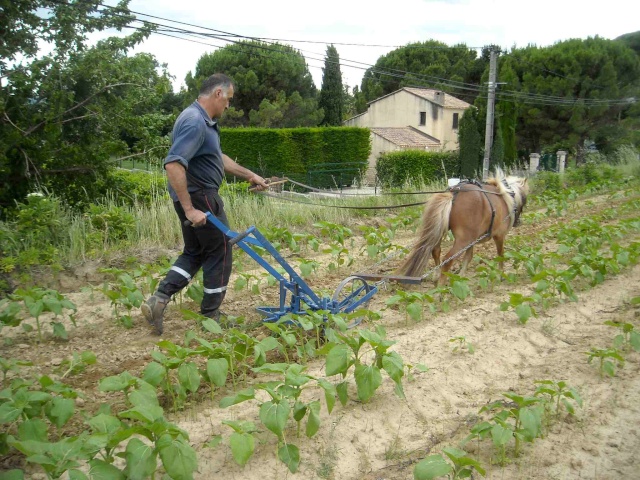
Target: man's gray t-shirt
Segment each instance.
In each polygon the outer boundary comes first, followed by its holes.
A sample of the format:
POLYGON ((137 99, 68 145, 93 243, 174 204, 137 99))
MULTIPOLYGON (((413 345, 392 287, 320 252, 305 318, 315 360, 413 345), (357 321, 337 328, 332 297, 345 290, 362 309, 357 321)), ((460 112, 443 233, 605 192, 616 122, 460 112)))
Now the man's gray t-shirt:
MULTIPOLYGON (((224 177, 224 166, 220 144, 220 137, 217 122, 210 119, 205 110, 196 101, 188 107, 180 114, 175 123, 172 134, 172 145, 164 162, 165 167, 168 163, 178 162, 184 166, 186 171, 188 189, 190 193, 204 189, 218 189, 224 177)), ((173 188, 169 184, 168 188, 170 195, 175 203, 179 200, 173 188)))

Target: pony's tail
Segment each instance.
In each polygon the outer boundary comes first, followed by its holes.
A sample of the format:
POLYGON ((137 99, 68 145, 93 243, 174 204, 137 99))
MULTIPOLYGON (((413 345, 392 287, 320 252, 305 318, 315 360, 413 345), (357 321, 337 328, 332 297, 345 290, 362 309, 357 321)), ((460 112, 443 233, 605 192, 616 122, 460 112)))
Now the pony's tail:
POLYGON ((442 239, 449 229, 449 219, 453 202, 453 195, 450 191, 434 195, 428 202, 423 213, 422 226, 418 242, 414 245, 413 249, 399 269, 400 275, 413 276, 422 275, 428 265, 429 259, 434 248, 441 243, 442 239))

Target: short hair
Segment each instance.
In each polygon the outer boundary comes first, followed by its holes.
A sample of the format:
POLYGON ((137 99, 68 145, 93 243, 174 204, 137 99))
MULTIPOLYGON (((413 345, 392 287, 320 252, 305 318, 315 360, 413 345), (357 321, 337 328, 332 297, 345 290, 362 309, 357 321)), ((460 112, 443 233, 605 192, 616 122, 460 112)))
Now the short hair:
POLYGON ((216 88, 220 87, 223 88, 224 94, 226 95, 229 89, 233 86, 233 82, 230 77, 221 73, 217 73, 210 76, 202 82, 199 93, 199 96, 208 96, 212 94, 216 88))

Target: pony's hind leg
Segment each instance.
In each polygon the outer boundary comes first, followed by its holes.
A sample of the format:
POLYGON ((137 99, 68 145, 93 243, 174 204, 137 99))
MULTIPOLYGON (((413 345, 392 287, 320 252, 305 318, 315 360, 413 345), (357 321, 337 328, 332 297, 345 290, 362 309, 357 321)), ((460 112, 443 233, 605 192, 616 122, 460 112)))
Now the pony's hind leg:
POLYGON ((434 247, 431 253, 436 266, 438 266, 440 262, 441 250, 441 246, 439 243, 438 245, 434 247))
POLYGON ((449 260, 453 257, 461 250, 461 248, 458 241, 456 240, 453 246, 445 256, 443 262, 440 272, 439 281, 438 279, 437 285, 440 286, 444 285, 448 283, 448 278, 445 274, 449 272, 453 266, 457 259, 449 260))
POLYGON ((469 264, 473 258, 473 247, 470 248, 469 249, 468 248, 463 256, 463 259, 461 267, 459 274, 464 277, 469 264))
POLYGON ((493 238, 496 246, 497 254, 499 258, 499 264, 500 270, 504 272, 504 236, 497 236, 493 238))

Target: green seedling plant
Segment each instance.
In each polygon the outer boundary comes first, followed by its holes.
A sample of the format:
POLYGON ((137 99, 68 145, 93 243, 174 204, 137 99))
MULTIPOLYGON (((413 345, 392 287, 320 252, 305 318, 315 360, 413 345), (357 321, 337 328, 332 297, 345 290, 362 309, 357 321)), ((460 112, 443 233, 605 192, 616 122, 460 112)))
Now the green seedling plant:
POLYGON ((545 400, 543 404, 545 408, 547 431, 549 426, 551 417, 560 417, 562 406, 569 415, 575 415, 576 407, 582 408, 583 404, 583 400, 576 390, 563 381, 543 380, 537 380, 533 382, 538 386, 534 393, 534 397, 541 397, 545 400))
POLYGON ((422 373, 427 373, 430 369, 426 365, 422 364, 418 364, 414 365, 410 363, 405 363, 405 377, 408 382, 411 382, 415 380, 415 375, 414 377, 413 371, 415 370, 422 373))
POLYGON ((404 375, 404 367, 402 357, 396 352, 388 350, 396 341, 386 340, 386 332, 382 326, 377 326, 375 331, 363 329, 358 331, 346 330, 346 323, 338 316, 334 316, 333 321, 336 328, 328 328, 325 333, 328 343, 318 350, 319 354, 326 355, 326 361, 325 372, 327 376, 341 375, 343 381, 336 386, 339 399, 344 406, 348 399, 346 378, 351 368, 354 367, 354 374, 359 401, 368 402, 382 382, 381 372, 383 369, 396 384, 395 393, 401 398, 405 398, 401 379, 404 375), (370 364, 364 361, 370 352, 374 355, 370 364))
POLYGON ((310 310, 305 314, 288 314, 279 319, 276 325, 288 325, 292 328, 289 330, 296 338, 294 346, 299 361, 303 363, 307 362, 309 358, 315 358, 316 354, 316 350, 320 347, 323 341, 323 334, 326 323, 326 317, 330 312, 323 310, 314 311, 310 310))
POLYGON ((154 361, 147 365, 143 373, 143 379, 154 387, 160 386, 167 396, 172 400, 173 410, 176 411, 183 406, 189 393, 196 393, 203 379, 195 362, 188 360, 198 352, 188 347, 182 347, 164 339, 156 345, 166 353, 156 350, 152 351, 151 355, 154 361))
POLYGON ((255 449, 255 439, 254 435, 258 430, 253 422, 243 421, 224 420, 222 423, 233 429, 234 431, 229 438, 229 445, 234 459, 238 465, 243 466, 246 464, 253 454, 255 449))
POLYGON ((279 343, 280 345, 279 350, 284 357, 286 363, 290 363, 290 358, 289 353, 297 348, 297 337, 300 328, 281 319, 281 321, 274 323, 265 323, 264 326, 269 330, 270 330, 273 336, 279 339, 279 343))
POLYGON ((386 306, 389 307, 396 305, 400 305, 404 309, 406 322, 410 318, 416 322, 423 320, 424 309, 427 304, 433 314, 435 312, 434 297, 428 293, 412 292, 401 290, 396 290, 395 294, 388 298, 385 302, 386 306))
POLYGON ((143 380, 126 373, 115 377, 108 377, 100 381, 100 390, 106 392, 124 391, 128 408, 114 416, 107 413, 103 413, 89 421, 93 431, 89 445, 95 445, 93 453, 94 457, 101 453, 102 459, 93 458, 89 464, 94 475, 102 474, 102 478, 124 478, 154 478, 159 457, 167 475, 171 478, 190 479, 197 468, 197 459, 195 451, 189 444, 188 433, 165 420, 163 410, 159 404, 155 386, 143 380), (113 463, 114 452, 117 446, 128 440, 125 450, 114 455, 125 459, 126 465, 122 472, 113 463), (144 437, 150 442, 145 444, 138 436, 144 437))
POLYGON ((312 234, 306 233, 295 233, 293 236, 294 241, 299 245, 303 247, 309 247, 312 251, 317 252, 319 251, 320 243, 318 239, 312 234))
POLYGON ((545 213, 548 216, 561 217, 565 215, 568 210, 569 206, 567 200, 564 196, 560 196, 554 197, 549 196, 547 199, 546 204, 547 209, 545 213))
POLYGON ((225 345, 227 346, 229 354, 229 371, 235 388, 238 377, 242 376, 242 380, 245 381, 248 371, 255 366, 260 366, 266 363, 266 357, 267 353, 280 347, 280 345, 276 338, 270 336, 259 340, 235 328, 228 330, 225 336, 225 345))
POLYGON ((7 379, 7 375, 11 372, 15 373, 20 372, 21 368, 19 367, 27 366, 31 366, 34 364, 30 361, 27 361, 10 358, 11 359, 6 359, 0 356, 0 369, 2 372, 2 384, 4 385, 7 379))
MULTIPOLYGON (((139 264, 137 267, 130 271, 132 278, 140 282, 140 288, 144 296, 153 294, 156 290, 159 280, 156 276, 161 268, 159 265, 153 264, 139 264)), ((117 274, 128 273, 124 271, 119 271, 117 274)), ((107 271, 110 269, 104 269, 100 271, 107 271)), ((135 260, 135 258, 131 260, 135 260)))
POLYGON ((620 333, 614 337, 613 342, 614 349, 619 349, 625 351, 633 350, 637 352, 640 351, 640 333, 634 329, 634 325, 628 322, 606 321, 603 324, 619 329, 620 333))
POLYGON ((431 455, 420 461, 413 469, 414 480, 430 480, 441 477, 446 477, 450 480, 457 480, 467 478, 473 478, 475 473, 485 476, 486 472, 479 462, 468 456, 464 450, 452 447, 448 447, 443 449, 444 456, 440 454, 431 455))
POLYGON ((499 266, 499 260, 487 260, 481 257, 477 256, 475 258, 479 264, 476 268, 476 272, 475 276, 480 287, 484 290, 492 291, 494 286, 504 280, 508 280, 512 284, 515 280, 515 274, 505 274, 499 266))
POLYGON ((77 437, 63 438, 62 429, 75 413, 75 399, 79 396, 77 392, 63 383, 53 381, 49 376, 42 376, 36 381, 19 378, 14 379, 9 386, 0 391, 0 423, 3 427, 3 432, 0 436, 0 451, 7 452, 14 449, 26 455, 26 462, 41 466, 48 478, 58 478, 68 470, 72 470, 79 466, 78 460, 85 457, 81 450, 82 442, 76 443, 77 437), (49 426, 54 426, 56 430, 51 430, 49 426))
POLYGON ((449 285, 443 286, 447 293, 458 299, 459 301, 464 302, 467 297, 472 296, 471 290, 468 285, 469 279, 466 277, 456 274, 449 272, 444 273, 449 279, 449 285))
POLYGON ((365 252, 370 259, 375 259, 380 254, 399 249, 404 249, 401 246, 395 245, 391 242, 394 236, 394 231, 384 226, 375 227, 365 225, 358 228, 363 232, 365 240, 365 244, 362 249, 361 253, 365 252))
POLYGON ((84 351, 80 353, 74 352, 71 357, 63 361, 61 365, 62 373, 63 371, 61 378, 63 378, 83 372, 87 367, 96 363, 97 359, 96 355, 91 351, 84 351))
MULTIPOLYGON (((62 323, 56 321, 57 317, 63 315, 65 310, 71 311, 69 318, 75 327, 75 321, 74 314, 76 310, 75 304, 69 300, 63 295, 52 289, 45 289, 37 287, 27 289, 18 289, 8 297, 15 301, 22 301, 27 311, 36 321, 38 336, 38 340, 42 342, 42 332, 40 318, 43 313, 52 313, 55 319, 51 321, 53 336, 66 340, 68 337, 67 331, 62 323)), ((24 330, 29 331, 33 328, 29 325, 24 323, 22 325, 24 330)))
POLYGON ((132 308, 139 308, 144 300, 144 296, 136 284, 132 276, 127 273, 123 273, 118 275, 115 283, 105 285, 103 292, 111 302, 114 314, 118 322, 122 324, 125 328, 132 328, 133 324, 133 319, 131 315, 132 308), (127 313, 120 315, 119 307, 124 307, 127 313))
POLYGON ((345 266, 351 266, 354 261, 353 257, 349 254, 349 249, 342 244, 334 240, 329 246, 329 247, 323 250, 323 253, 329 253, 333 257, 334 261, 330 262, 327 267, 329 271, 339 270, 340 267, 345 266))
MULTIPOLYGON (((262 275, 266 278, 267 286, 272 287, 278 285, 279 282, 274 276, 267 272, 263 272, 262 275)), ((286 271, 282 266, 278 265, 273 268, 280 274, 285 277, 288 275, 286 271)))
POLYGON ((475 351, 475 348, 471 342, 468 342, 464 336, 459 336, 449 339, 449 343, 453 343, 453 348, 452 353, 462 353, 466 352, 472 355, 475 351))
POLYGON ((611 377, 615 376, 615 367, 621 368, 624 364, 624 358, 620 353, 618 349, 614 348, 603 349, 591 348, 589 352, 584 352, 588 357, 587 363, 591 364, 595 358, 598 360, 599 372, 601 379, 606 374, 611 377))
POLYGON ((27 463, 38 465, 43 469, 47 479, 59 479, 67 472, 70 478, 87 478, 79 469, 87 458, 87 454, 84 450, 87 434, 62 439, 51 443, 47 438, 46 426, 38 420, 24 422, 23 426, 28 424, 16 437, 10 436, 8 442, 10 446, 25 455, 27 463))
POLYGON ((541 246, 533 247, 526 245, 522 245, 517 249, 507 249, 504 256, 506 260, 511 260, 513 268, 518 274, 521 267, 524 267, 525 273, 530 277, 532 277, 542 269, 544 265, 543 255, 541 253, 541 246))
MULTIPOLYGON (((263 425, 278 437, 278 448, 277 455, 293 474, 298 470, 300 459, 299 448, 286 439, 286 427, 291 418, 297 423, 297 436, 300 436, 302 421, 307 418, 305 433, 308 438, 316 434, 320 426, 320 403, 317 399, 306 402, 301 401, 301 393, 307 388, 318 385, 324 389, 327 402, 327 408, 330 413, 334 405, 337 393, 332 384, 323 379, 317 379, 303 372, 307 367, 297 364, 278 363, 280 364, 268 364, 252 369, 258 374, 278 374, 283 376, 282 380, 261 383, 251 388, 242 391, 233 396, 226 397, 221 400, 220 405, 223 409, 242 402, 256 399, 256 390, 267 393, 269 400, 259 403, 259 417, 263 425)), ((240 452, 240 460, 246 463, 253 450, 253 441, 249 435, 244 435, 233 427, 241 436, 236 438, 236 450, 240 452)))
POLYGON ((5 327, 16 327, 20 325, 22 321, 20 314, 22 310, 22 307, 19 301, 8 299, 2 299, 0 302, 0 331, 5 327))
POLYGON ((259 276, 252 273, 244 272, 237 272, 238 277, 236 279, 234 283, 234 290, 237 291, 241 290, 246 289, 250 290, 253 294, 258 295, 260 294, 260 284, 263 279, 259 276))
POLYGON ((421 213, 418 209, 413 209, 397 215, 393 217, 386 219, 389 225, 391 230, 395 233, 399 228, 406 228, 415 234, 418 224, 417 219, 421 213))
POLYGON ((188 286, 185 292, 186 296, 192 300, 196 305, 201 305, 202 301, 204 297, 204 287, 201 276, 201 271, 198 274, 188 286))
POLYGON ((445 273, 450 279, 450 285, 440 285, 428 291, 427 294, 433 298, 435 302, 430 307, 431 311, 435 312, 438 306, 443 313, 451 311, 451 304, 450 300, 452 297, 457 299, 458 301, 463 302, 468 296, 472 295, 468 283, 468 279, 465 277, 450 273, 445 273))
POLYGON ((491 436, 494 445, 500 453, 500 464, 505 465, 507 460, 506 453, 506 447, 512 438, 515 440, 514 454, 515 458, 520 455, 522 441, 531 443, 540 436, 544 411, 544 400, 539 397, 522 396, 509 393, 502 393, 510 402, 500 401, 493 402, 481 408, 479 413, 487 413, 491 415, 490 421, 484 421, 474 426, 463 444, 474 438, 480 440, 491 436))
POLYGON ((577 301, 577 298, 572 287, 571 282, 576 275, 573 269, 569 268, 563 270, 561 269, 545 268, 531 278, 532 282, 537 282, 535 290, 542 298, 542 300, 564 294, 570 301, 577 301))
POLYGON ((352 230, 346 226, 326 221, 322 221, 313 224, 313 226, 320 229, 320 233, 324 236, 331 239, 336 243, 344 247, 346 240, 352 238, 353 234, 352 230))
POLYGON ((300 248, 292 232, 287 227, 269 227, 264 231, 264 235, 274 247, 277 251, 281 250, 283 246, 287 246, 291 251, 296 253, 300 251, 300 248))
POLYGON ((300 274, 302 278, 308 278, 312 276, 320 267, 320 263, 314 260, 301 258, 297 261, 299 261, 299 266, 300 274))
POLYGON ((535 293, 529 297, 519 293, 509 293, 509 301, 502 302, 499 307, 501 311, 507 311, 511 309, 515 312, 521 324, 525 325, 531 316, 537 317, 537 312, 534 306, 541 298, 539 294, 535 293))

